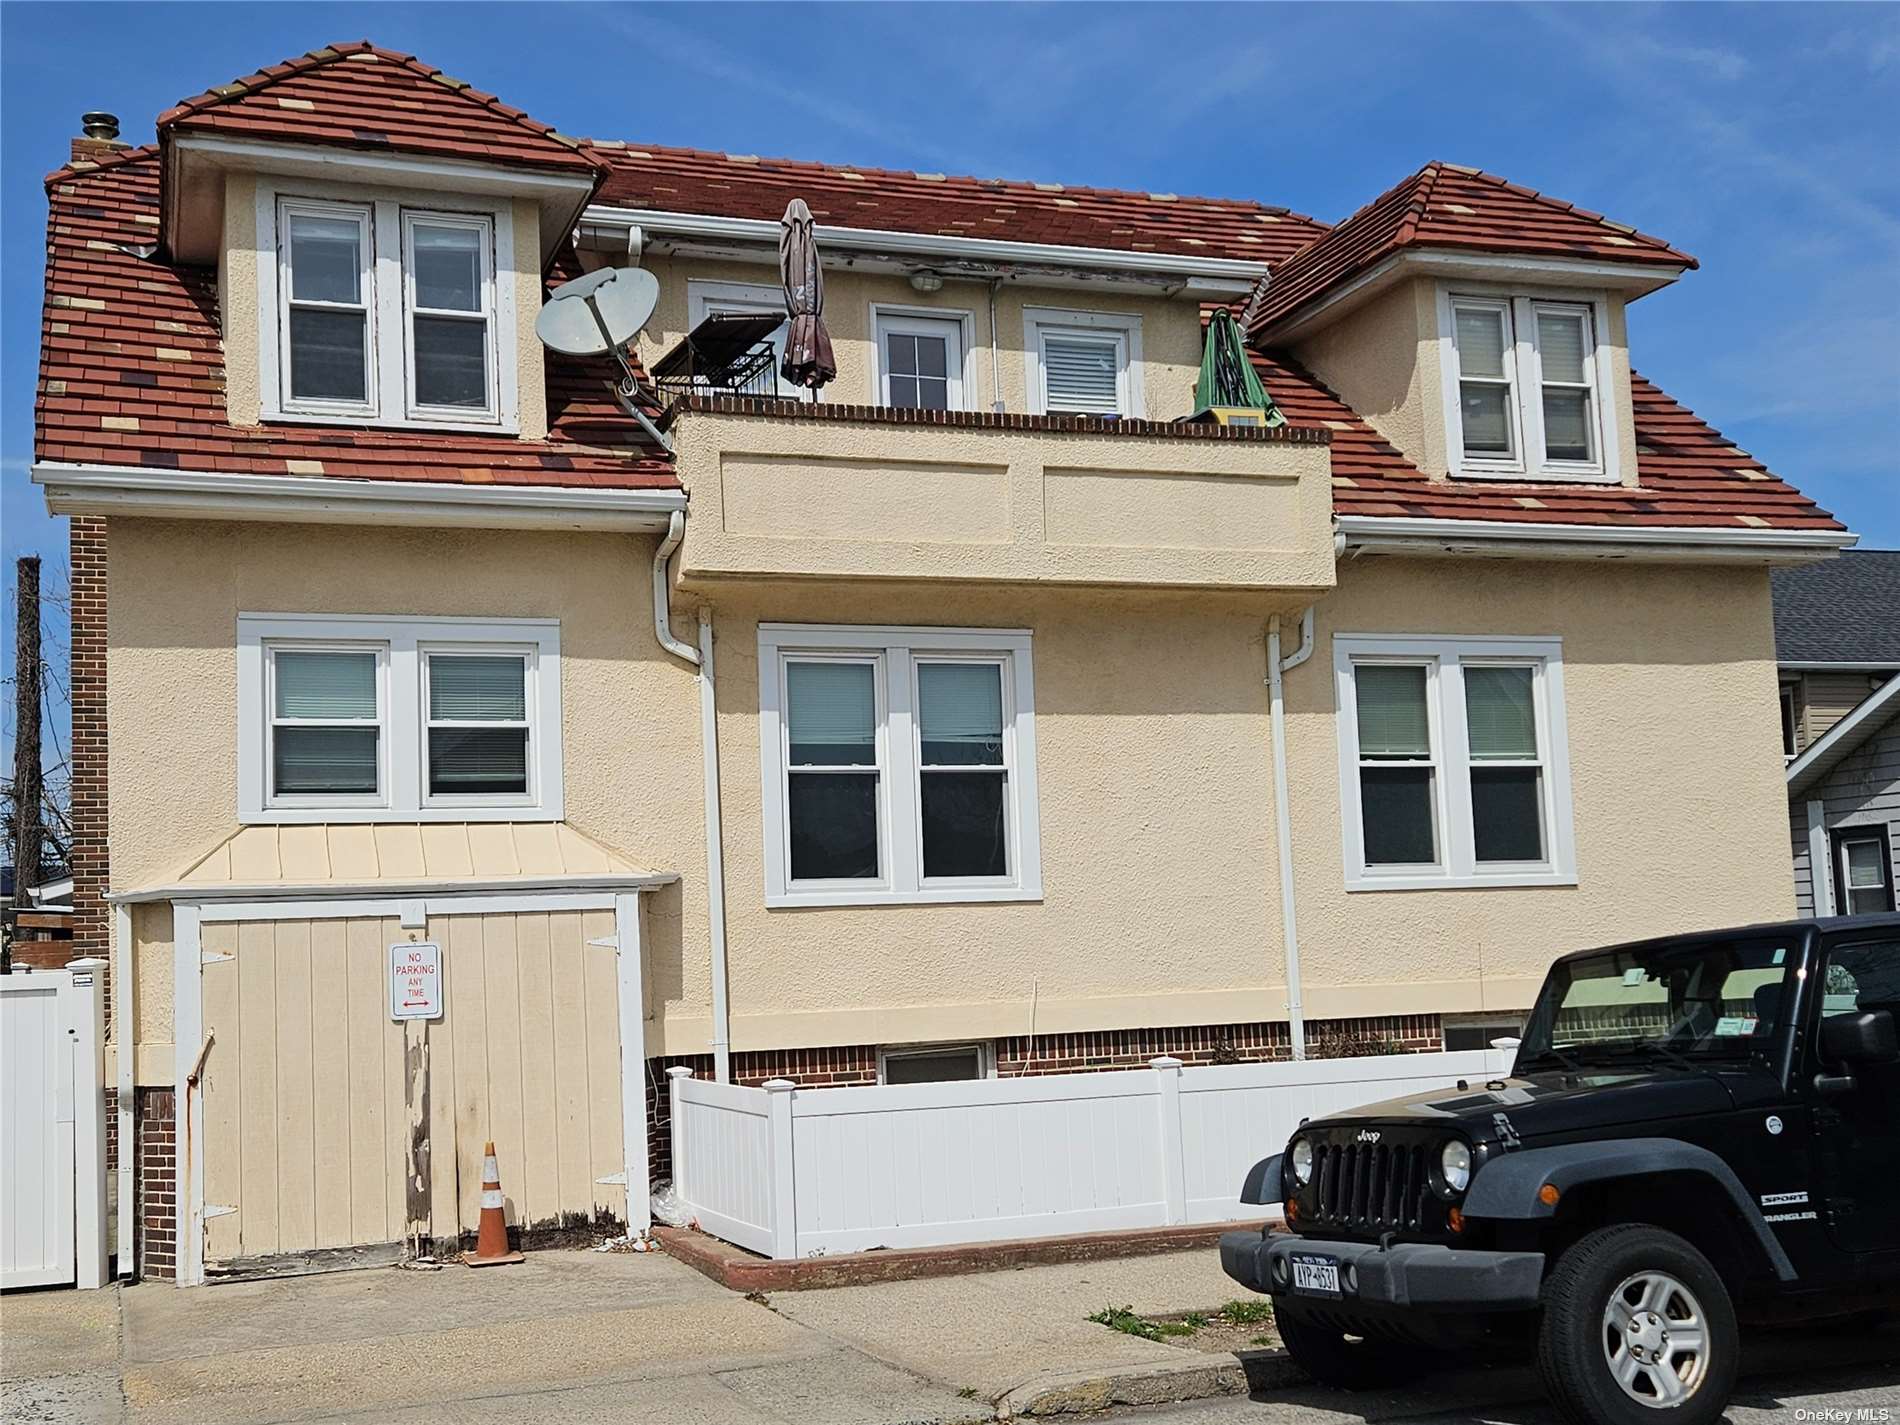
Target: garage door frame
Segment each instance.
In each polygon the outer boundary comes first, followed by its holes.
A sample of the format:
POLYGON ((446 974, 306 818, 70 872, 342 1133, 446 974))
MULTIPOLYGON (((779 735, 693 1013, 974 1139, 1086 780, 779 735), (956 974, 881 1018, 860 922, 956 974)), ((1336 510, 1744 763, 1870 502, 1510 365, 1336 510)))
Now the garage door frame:
POLYGON ((630 1232, 651 1227, 646 1111, 642 895, 673 878, 653 877, 601 888, 502 890, 462 887, 415 895, 366 895, 358 891, 270 898, 174 900, 174 998, 175 1088, 178 1116, 176 1286, 201 1285, 205 1278, 205 1184, 201 1073, 212 1044, 204 1023, 202 926, 211 923, 349 918, 399 919, 405 928, 424 928, 430 916, 489 915, 562 911, 612 910, 616 922, 610 948, 616 952, 624 1167, 630 1232))

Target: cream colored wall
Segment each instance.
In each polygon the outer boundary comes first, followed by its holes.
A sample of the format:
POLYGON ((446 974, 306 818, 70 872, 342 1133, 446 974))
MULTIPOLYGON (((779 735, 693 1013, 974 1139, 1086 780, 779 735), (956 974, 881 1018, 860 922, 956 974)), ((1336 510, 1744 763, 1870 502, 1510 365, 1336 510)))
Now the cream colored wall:
MULTIPOLYGON (((1267 594, 812 582, 713 585, 734 1048, 903 1041, 1029 1033, 1066 1030, 1251 1021, 1284 1015, 1262 632, 1267 594), (1040 903, 769 910, 763 907, 756 633, 759 620, 1032 627, 1045 897, 1040 903)), ((1319 605, 1317 655, 1288 677, 1294 840, 1308 1016, 1522 1008, 1552 955, 1616 938, 1780 915, 1790 898, 1766 573, 1618 564, 1360 560, 1319 605), (1558 635, 1563 637, 1579 882, 1574 888, 1345 893, 1343 888, 1330 638, 1335 631, 1558 635)), ((569 821, 642 865, 683 875, 648 908, 650 1053, 704 1052, 711 1037, 695 677, 654 645, 647 598, 651 538, 113 521, 110 601, 111 838, 115 887, 160 879, 231 831, 235 804, 235 618, 239 609, 561 617, 569 821)), ((144 1034, 169 1039, 169 957, 142 955, 139 1017, 144 1034)))
MULTIPOLYGON (((1440 360, 1436 279, 1405 280, 1294 343, 1294 355, 1416 466, 1434 479, 1447 479, 1452 465, 1445 420, 1444 379, 1440 360)), ((1608 411, 1624 484, 1637 485, 1637 465, 1625 302, 1619 294, 1604 294, 1608 331, 1598 334, 1612 366, 1608 411)), ((1483 288, 1485 283, 1451 285, 1483 288)))
POLYGON ((1322 445, 1270 440, 1218 440, 821 421, 796 422, 693 412, 675 426, 677 467, 693 503, 680 570, 685 578, 762 573, 803 577, 876 577, 908 582, 955 580, 1322 589, 1331 583, 1333 563, 1328 449, 1322 445))
MULTIPOLYGON (((222 255, 218 273, 228 419, 233 426, 257 426, 261 421, 262 403, 259 345, 263 324, 258 302, 259 263, 275 261, 275 255, 260 252, 256 213, 258 177, 250 173, 228 173, 224 179, 222 255)), ((516 322, 503 345, 504 358, 511 353, 518 367, 517 396, 521 439, 544 439, 548 431, 543 349, 533 330, 542 302, 538 203, 530 199, 514 199, 511 204, 513 251, 496 253, 499 279, 513 283, 516 322)), ((364 184, 361 195, 373 198, 379 190, 364 184)))
MULTIPOLYGON (((649 1011, 687 1002, 703 1006, 708 996, 697 692, 692 671, 661 651, 653 639, 650 596, 653 537, 413 530, 113 519, 108 609, 109 837, 115 890, 165 881, 236 829, 236 616, 241 611, 483 615, 561 618, 567 820, 644 867, 681 873, 685 881, 646 895, 649 1011)), ((170 929, 156 909, 140 909, 134 932, 152 947, 140 957, 137 991, 142 1036, 171 1040, 170 929)), ((170 1083, 171 1067, 159 1060, 154 1081, 170 1083)))
MULTIPOLYGON (((848 404, 882 404, 873 389, 874 349, 873 304, 969 318, 965 337, 972 349, 963 384, 966 409, 989 411, 997 388, 1006 411, 1027 412, 1024 306, 1140 316, 1146 416, 1164 420, 1191 413, 1202 348, 1198 305, 1190 300, 1135 296, 1116 291, 1002 285, 997 294, 998 388, 992 387, 988 284, 948 279, 938 293, 917 293, 902 274, 827 270, 825 316, 840 374, 823 392, 822 400, 848 404)), ((637 346, 641 358, 648 366, 689 331, 689 282, 698 281, 747 284, 778 290, 780 279, 776 267, 669 257, 649 257, 641 263, 660 280, 660 302, 637 346)))
POLYGON ((204 966, 204 1024, 212 1039, 202 1077, 206 1201, 236 1208, 206 1221, 209 1261, 401 1240, 406 1235, 409 1122, 405 1053, 422 1042, 422 1029, 390 1021, 386 956, 392 942, 426 938, 442 946, 444 1016, 427 1027, 431 1157, 430 1235, 447 1238, 478 1227, 484 1142, 497 1143, 509 1224, 540 1228, 626 1215, 625 1188, 596 1181, 623 1169, 618 1021, 614 953, 588 942, 613 933, 612 912, 436 917, 422 933, 379 919, 214 924, 204 928, 204 951, 229 957, 204 966))

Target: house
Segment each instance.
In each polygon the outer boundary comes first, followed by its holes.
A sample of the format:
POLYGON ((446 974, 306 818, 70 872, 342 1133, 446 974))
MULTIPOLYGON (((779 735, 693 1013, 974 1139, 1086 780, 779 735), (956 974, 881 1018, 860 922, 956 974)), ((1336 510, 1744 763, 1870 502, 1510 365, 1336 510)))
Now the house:
POLYGON ((1777 569, 1772 582, 1797 910, 1802 915, 1854 914, 1895 910, 1900 867, 1893 857, 1900 840, 1900 676, 1900 551, 1854 551, 1824 564, 1777 569))
POLYGON ((512 1222, 531 1239, 646 1218, 651 1177, 667 1171, 662 1070, 839 1085, 1476 1043, 1516 1023, 1555 953, 1606 940, 1786 914, 1768 571, 1831 558, 1852 534, 1632 368, 1624 311, 1696 265, 1662 240, 1479 171, 1433 162, 1337 226, 1259 203, 867 169, 568 137, 414 58, 354 42, 267 67, 162 114, 156 147, 124 148, 104 115, 53 175, 35 478, 72 525, 77 951, 110 955, 123 1204, 139 1203, 139 1272, 188 1280, 473 1230, 483 1141, 497 1141, 512 1222), (779 312, 778 220, 793 198, 815 213, 838 376, 817 397, 772 378, 668 397, 658 444, 610 398, 608 362, 544 351, 533 325, 548 290, 601 266, 644 267, 660 298, 631 356, 647 370, 715 315, 779 312), (1191 422, 1205 317, 1272 275, 1249 328, 1251 359, 1284 425, 1191 422))

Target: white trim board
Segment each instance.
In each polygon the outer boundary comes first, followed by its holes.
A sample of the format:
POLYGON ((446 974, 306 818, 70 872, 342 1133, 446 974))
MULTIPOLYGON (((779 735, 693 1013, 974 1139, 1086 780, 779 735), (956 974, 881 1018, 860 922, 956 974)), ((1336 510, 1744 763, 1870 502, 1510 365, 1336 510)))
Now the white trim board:
POLYGON ((673 513, 686 511, 686 493, 680 489, 607 490, 579 487, 535 487, 309 476, 238 474, 145 467, 38 462, 31 467, 31 480, 44 488, 48 512, 58 515, 127 515, 185 519, 520 529, 664 531, 673 513))
POLYGON ((1847 531, 1693 526, 1601 526, 1474 519, 1346 515, 1335 516, 1335 528, 1349 550, 1427 555, 1557 558, 1613 558, 1675 562, 1724 559, 1785 563, 1825 559, 1858 542, 1859 536, 1847 531))
POLYGON ((1785 776, 1790 797, 1798 795, 1832 768, 1839 758, 1857 747, 1892 717, 1900 713, 1900 675, 1886 681, 1787 765, 1785 776))

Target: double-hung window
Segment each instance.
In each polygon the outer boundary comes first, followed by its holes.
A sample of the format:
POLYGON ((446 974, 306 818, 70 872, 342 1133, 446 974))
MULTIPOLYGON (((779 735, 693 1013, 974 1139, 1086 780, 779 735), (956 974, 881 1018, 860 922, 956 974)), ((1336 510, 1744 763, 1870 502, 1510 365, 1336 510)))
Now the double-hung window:
POLYGON ((240 816, 247 822, 403 820, 553 820, 562 814, 559 630, 554 620, 481 620, 244 614, 239 618, 240 816))
POLYGON ((1838 913, 1845 915, 1883 913, 1895 910, 1893 863, 1891 847, 1886 827, 1876 826, 1838 829, 1832 833, 1836 877, 1838 913))
POLYGON ((1034 899, 1041 895, 1029 634, 1017 631, 763 625, 760 632, 761 738, 767 903, 787 905, 1034 899))
POLYGON ((902 409, 958 411, 965 409, 963 388, 964 322, 960 317, 945 317, 904 310, 874 309, 876 346, 878 398, 884 406, 902 409))
POLYGON ((260 188, 259 225, 266 242, 274 242, 277 261, 261 265, 259 297, 263 320, 262 405, 265 418, 384 425, 513 427, 516 363, 503 360, 503 343, 513 332, 510 287, 498 277, 498 254, 510 251, 513 230, 507 208, 461 212, 384 197, 351 202, 306 194, 278 194, 267 183, 260 188))
POLYGON ((1562 696, 1560 640, 1341 635, 1335 638, 1346 878, 1349 889, 1566 884, 1575 879, 1562 696))
POLYGON ((1081 414, 1108 417, 1138 418, 1145 414, 1141 378, 1141 326, 1139 317, 1099 313, 1026 308, 1028 407, 1034 414, 1081 414))
POLYGON ((1604 304, 1594 300, 1563 300, 1451 292, 1441 295, 1441 329, 1450 461, 1454 475, 1525 479, 1616 480, 1615 440, 1607 437, 1602 393, 1608 381, 1598 347, 1604 304))

